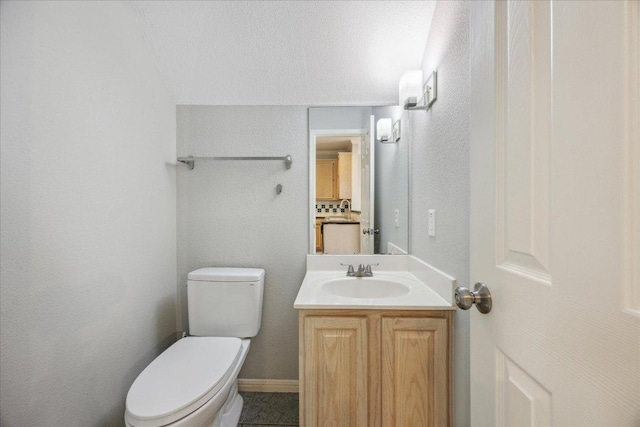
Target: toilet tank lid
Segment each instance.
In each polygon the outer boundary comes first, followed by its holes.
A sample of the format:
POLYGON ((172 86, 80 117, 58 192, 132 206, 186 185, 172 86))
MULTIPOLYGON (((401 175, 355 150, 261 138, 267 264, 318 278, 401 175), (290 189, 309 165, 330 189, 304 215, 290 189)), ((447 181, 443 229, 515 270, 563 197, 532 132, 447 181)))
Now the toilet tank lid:
POLYGON ((201 281, 226 282, 247 282, 258 281, 264 278, 265 270, 257 268, 240 268, 218 267, 212 268, 203 268, 195 270, 188 274, 188 280, 201 281))

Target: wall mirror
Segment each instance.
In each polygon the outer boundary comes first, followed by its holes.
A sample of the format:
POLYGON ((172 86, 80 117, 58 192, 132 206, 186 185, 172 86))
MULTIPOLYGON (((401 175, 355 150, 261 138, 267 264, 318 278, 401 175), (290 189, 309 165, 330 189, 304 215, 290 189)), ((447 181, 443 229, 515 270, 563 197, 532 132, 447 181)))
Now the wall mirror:
POLYGON ((397 106, 370 107, 319 107, 309 108, 309 147, 310 240, 309 254, 407 254, 409 249, 409 168, 410 148, 409 133, 401 119, 402 109, 397 106), (393 138, 376 136, 376 123, 381 119, 390 119, 394 126, 393 138), (395 142, 399 130, 400 139, 395 142))

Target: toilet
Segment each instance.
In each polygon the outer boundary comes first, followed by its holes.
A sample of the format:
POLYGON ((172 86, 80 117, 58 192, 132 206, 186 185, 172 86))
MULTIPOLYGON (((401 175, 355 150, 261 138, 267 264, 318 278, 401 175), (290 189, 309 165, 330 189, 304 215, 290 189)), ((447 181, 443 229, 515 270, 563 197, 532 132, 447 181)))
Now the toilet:
POLYGON ((129 389, 126 400, 125 423, 128 427, 188 426, 193 427, 237 427, 244 401, 237 390, 237 376, 246 358, 250 345, 250 338, 257 335, 261 325, 265 270, 252 268, 202 268, 189 273, 187 284, 189 335, 179 340, 162 353, 143 370, 129 389))

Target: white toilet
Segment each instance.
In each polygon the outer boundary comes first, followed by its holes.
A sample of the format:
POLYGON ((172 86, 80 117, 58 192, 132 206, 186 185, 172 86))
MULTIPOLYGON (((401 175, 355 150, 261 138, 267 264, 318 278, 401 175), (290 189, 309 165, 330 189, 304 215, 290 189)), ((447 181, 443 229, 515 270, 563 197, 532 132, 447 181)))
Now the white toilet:
POLYGON ((130 388, 126 400, 125 423, 128 427, 188 426, 193 427, 236 427, 244 401, 237 391, 237 375, 244 362, 250 346, 249 338, 257 334, 261 324, 264 284, 264 270, 249 268, 202 268, 189 273, 187 283, 190 336, 179 340, 161 354, 141 372, 130 388))

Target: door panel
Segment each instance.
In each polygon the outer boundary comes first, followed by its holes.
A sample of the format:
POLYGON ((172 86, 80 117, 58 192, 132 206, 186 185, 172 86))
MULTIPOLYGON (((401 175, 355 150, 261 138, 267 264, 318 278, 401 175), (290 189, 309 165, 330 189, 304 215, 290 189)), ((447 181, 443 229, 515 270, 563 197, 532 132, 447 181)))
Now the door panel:
POLYGON ((640 324, 634 290, 638 287, 637 217, 638 189, 638 7, 637 2, 570 2, 512 1, 506 2, 469 2, 471 31, 470 75, 471 79, 471 281, 486 283, 493 296, 493 310, 485 315, 471 309, 471 418, 474 426, 636 425, 640 424, 640 324))
POLYGON ((626 41, 626 58, 625 67, 626 71, 625 88, 626 101, 625 122, 626 133, 624 157, 624 198, 623 202, 624 216, 624 251, 625 277, 623 289, 623 302, 625 309, 634 314, 640 316, 640 251, 640 124, 637 118, 640 117, 640 2, 631 1, 626 3, 626 41))
POLYGON ((524 1, 509 3, 497 2, 496 17, 496 150, 497 254, 497 264, 505 270, 539 279, 550 285, 549 256, 549 150, 551 102, 550 4, 544 1, 530 3, 524 1))
POLYGON ((551 394, 525 371, 519 367, 509 359, 500 351, 496 349, 496 400, 497 426, 504 427, 536 425, 541 426, 552 426, 551 401, 551 394))
POLYGON ((361 201, 360 235, 361 241, 360 249, 362 254, 374 254, 374 240, 375 236, 362 231, 374 228, 374 201, 375 179, 374 171, 375 159, 375 140, 374 125, 375 117, 371 115, 368 129, 362 140, 361 153, 362 186, 361 201))

